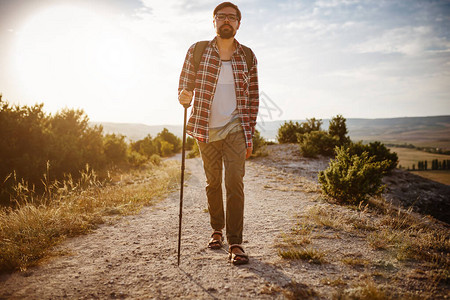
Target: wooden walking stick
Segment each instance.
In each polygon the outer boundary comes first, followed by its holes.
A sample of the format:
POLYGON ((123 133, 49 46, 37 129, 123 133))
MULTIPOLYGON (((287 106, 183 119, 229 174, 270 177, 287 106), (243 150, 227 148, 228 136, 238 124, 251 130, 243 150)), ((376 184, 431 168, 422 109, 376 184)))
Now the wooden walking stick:
POLYGON ((181 245, 181 236, 182 218, 183 196, 184 179, 185 161, 185 151, 186 133, 187 109, 189 106, 189 104, 185 105, 184 106, 184 118, 183 131, 182 152, 181 176, 180 197, 179 219, 179 224, 178 245, 178 267, 180 263, 181 245))

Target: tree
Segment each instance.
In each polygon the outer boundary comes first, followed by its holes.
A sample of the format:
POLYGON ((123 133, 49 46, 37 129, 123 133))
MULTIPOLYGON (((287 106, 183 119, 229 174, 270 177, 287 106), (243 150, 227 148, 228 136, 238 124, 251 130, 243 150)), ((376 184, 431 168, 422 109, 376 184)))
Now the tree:
POLYGON ((330 122, 328 132, 331 137, 335 137, 338 142, 338 146, 340 146, 346 144, 350 142, 350 138, 347 135, 348 131, 346 125, 346 119, 341 115, 336 115, 338 116, 332 118, 330 122))

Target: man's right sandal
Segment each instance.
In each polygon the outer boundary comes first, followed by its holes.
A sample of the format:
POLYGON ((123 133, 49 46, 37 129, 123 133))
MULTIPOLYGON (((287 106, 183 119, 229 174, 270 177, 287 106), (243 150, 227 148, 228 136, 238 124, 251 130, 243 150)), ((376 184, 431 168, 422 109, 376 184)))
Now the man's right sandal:
POLYGON ((211 238, 208 244, 208 248, 214 250, 219 249, 223 247, 223 235, 221 231, 214 231, 211 236, 211 238), (220 235, 220 239, 214 239, 214 235, 220 235))

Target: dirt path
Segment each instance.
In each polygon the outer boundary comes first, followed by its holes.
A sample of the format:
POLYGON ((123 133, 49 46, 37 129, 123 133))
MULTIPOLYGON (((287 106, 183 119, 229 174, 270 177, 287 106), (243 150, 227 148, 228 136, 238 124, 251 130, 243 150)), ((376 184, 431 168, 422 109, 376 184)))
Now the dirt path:
POLYGON ((298 280, 305 276, 306 268, 283 261, 278 255, 274 245, 281 233, 289 231, 292 227, 295 214, 311 203, 312 195, 302 191, 302 185, 311 183, 307 177, 296 176, 254 161, 247 161, 245 182, 246 202, 244 238, 244 246, 251 259, 250 264, 237 267, 229 264, 225 250, 208 250, 205 246, 211 232, 204 190, 204 176, 199 158, 187 160, 187 166, 190 176, 186 183, 183 216, 183 232, 181 266, 177 266, 178 211, 179 192, 173 193, 155 206, 144 208, 140 214, 123 218, 112 226, 104 225, 91 234, 67 240, 62 246, 69 254, 51 259, 40 266, 21 273, 3 276, 0 280, 0 298, 55 299, 63 298, 74 299, 92 299, 119 298, 142 299, 155 298, 159 299, 174 298, 216 299, 256 298, 261 299, 285 298, 281 290, 291 284, 293 279, 298 280))

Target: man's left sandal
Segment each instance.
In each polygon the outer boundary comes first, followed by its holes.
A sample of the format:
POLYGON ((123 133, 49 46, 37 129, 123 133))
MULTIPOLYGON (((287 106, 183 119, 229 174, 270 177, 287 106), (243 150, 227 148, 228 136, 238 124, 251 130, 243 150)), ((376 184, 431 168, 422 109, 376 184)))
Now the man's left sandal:
POLYGON ((238 265, 247 264, 249 261, 248 255, 244 252, 244 250, 241 245, 237 244, 232 244, 234 245, 230 245, 229 250, 229 259, 234 265, 238 265), (235 248, 239 248, 243 253, 234 253, 231 251, 235 248))

